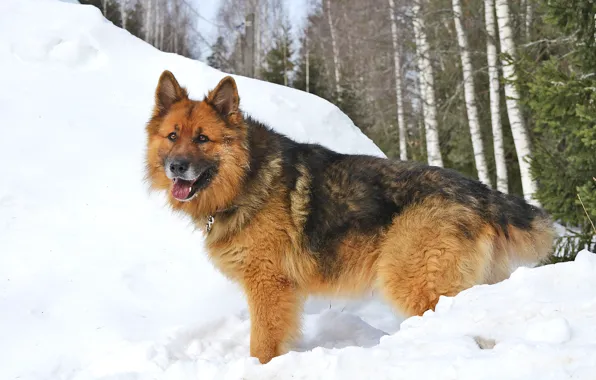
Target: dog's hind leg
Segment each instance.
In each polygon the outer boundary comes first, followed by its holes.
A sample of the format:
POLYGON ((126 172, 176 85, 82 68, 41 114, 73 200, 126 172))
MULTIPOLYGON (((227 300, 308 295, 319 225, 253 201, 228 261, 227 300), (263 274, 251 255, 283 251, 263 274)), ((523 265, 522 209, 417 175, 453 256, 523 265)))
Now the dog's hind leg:
POLYGON ((491 269, 491 261, 494 237, 489 226, 483 224, 479 217, 463 207, 442 204, 440 208, 429 205, 422 205, 407 211, 395 219, 385 238, 377 264, 377 279, 382 292, 388 301, 407 316, 420 315, 426 311, 435 307, 441 295, 452 296, 469 287, 484 282, 491 269))

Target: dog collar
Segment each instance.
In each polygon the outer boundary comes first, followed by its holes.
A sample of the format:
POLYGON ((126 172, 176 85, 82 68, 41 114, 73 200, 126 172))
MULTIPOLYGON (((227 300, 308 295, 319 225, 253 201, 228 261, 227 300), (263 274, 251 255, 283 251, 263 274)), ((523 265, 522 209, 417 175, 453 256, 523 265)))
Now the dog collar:
MULTIPOLYGON (((215 217, 212 213, 212 215, 208 215, 207 219, 206 228, 207 233, 209 233, 210 232, 215 221, 215 217)), ((233 206, 226 209, 220 211, 216 211, 215 215, 227 213, 235 211, 238 207, 237 206, 233 206)))
POLYGON ((211 231, 213 223, 214 223, 215 219, 213 215, 209 215, 207 219, 206 228, 208 234, 211 231))

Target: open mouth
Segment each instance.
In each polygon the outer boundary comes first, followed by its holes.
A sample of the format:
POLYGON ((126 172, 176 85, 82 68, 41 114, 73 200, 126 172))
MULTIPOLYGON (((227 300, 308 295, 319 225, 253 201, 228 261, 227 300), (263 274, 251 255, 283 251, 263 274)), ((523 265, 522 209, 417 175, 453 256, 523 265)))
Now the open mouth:
POLYGON ((213 169, 205 169, 196 179, 192 180, 187 180, 180 178, 174 178, 172 187, 171 192, 174 198, 180 201, 188 201, 196 195, 198 191, 207 187, 213 176, 213 169))

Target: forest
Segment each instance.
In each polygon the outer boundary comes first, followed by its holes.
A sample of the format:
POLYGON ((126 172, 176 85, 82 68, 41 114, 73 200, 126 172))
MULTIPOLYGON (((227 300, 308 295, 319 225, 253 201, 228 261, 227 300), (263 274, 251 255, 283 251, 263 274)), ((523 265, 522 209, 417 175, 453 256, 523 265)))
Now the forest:
POLYGON ((575 252, 584 247, 596 249, 596 134, 596 2, 581 0, 307 0, 307 17, 301 28, 295 28, 289 17, 288 4, 283 0, 220 0, 215 20, 205 20, 187 0, 80 0, 98 7, 108 19, 160 49, 198 59, 224 72, 248 76, 311 93, 334 103, 391 158, 421 161, 458 170, 502 192, 517 194, 546 209, 566 231, 557 243, 564 260, 573 259, 575 252), (213 24, 218 29, 215 41, 207 41, 195 28, 196 20, 213 24), (254 41, 246 41, 249 24, 254 41), (208 54, 201 56, 201 46, 207 45, 208 54), (255 23, 245 22, 251 14, 255 23))

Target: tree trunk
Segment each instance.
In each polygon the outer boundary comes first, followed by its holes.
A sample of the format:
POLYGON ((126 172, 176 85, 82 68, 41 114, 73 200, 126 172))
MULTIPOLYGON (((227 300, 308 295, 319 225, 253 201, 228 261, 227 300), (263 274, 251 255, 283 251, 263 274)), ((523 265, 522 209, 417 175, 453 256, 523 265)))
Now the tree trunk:
POLYGON ((502 124, 500 110, 500 90, 497 51, 497 44, 496 46, 497 36, 494 15, 494 0, 485 0, 485 21, 487 36, 487 55, 489 79, 489 87, 491 118, 494 149, 495 160, 497 180, 497 190, 503 193, 508 193, 508 179, 503 140, 502 124))
POLYGON ((253 64, 254 72, 254 78, 260 78, 261 58, 261 17, 260 0, 256 0, 255 5, 254 11, 255 15, 254 22, 254 65, 253 64))
POLYGON ((153 13, 152 15, 153 7, 153 0, 146 0, 147 5, 146 6, 145 30, 145 41, 151 44, 152 42, 152 19, 153 13))
POLYGON ((283 68, 284 72, 283 74, 284 86, 288 85, 287 64, 287 34, 284 29, 283 42, 282 52, 283 58, 283 68))
POLYGON ((337 101, 341 103, 341 96, 340 73, 340 68, 339 55, 333 22, 331 10, 331 0, 326 0, 328 11, 327 9, 328 22, 330 30, 330 35, 332 44, 332 48, 334 64, 334 72, 335 82, 337 101))
POLYGON ((153 32, 153 41, 152 45, 156 47, 158 47, 159 40, 160 20, 160 0, 155 0, 155 22, 153 32))
POLYGON ((396 100, 397 122, 398 122, 399 138, 400 160, 407 160, 406 133, 406 128, 404 114, 402 87, 401 66, 401 60, 397 32, 397 25, 395 13, 395 7, 394 0, 388 0, 391 24, 392 38, 394 53, 394 70, 395 82, 396 100))
POLYGON ((127 22, 127 15, 128 17, 127 10, 127 0, 120 0, 120 8, 121 22, 122 28, 126 30, 127 22))
POLYGON ((531 41, 531 28, 533 16, 532 0, 525 0, 525 36, 527 41, 531 41))
POLYGON ((107 17, 107 8, 108 0, 102 0, 102 10, 104 17, 107 17))
MULTIPOLYGON (((538 205, 538 201, 533 198, 536 191, 536 184, 531 175, 529 159, 531 155, 531 149, 529 137, 520 108, 519 101, 519 94, 516 87, 517 75, 514 63, 504 56, 502 63, 503 76, 505 80, 504 88, 505 92, 507 109, 520 169, 524 198, 531 203, 538 205)), ((516 58, 515 46, 510 22, 509 7, 507 0, 496 0, 496 10, 501 48, 503 54, 512 58, 516 58)))
POLYGON ((160 13, 162 14, 158 13, 156 15, 159 19, 158 40, 157 38, 156 44, 160 50, 164 50, 164 40, 165 18, 165 14, 167 10, 167 4, 162 0, 156 0, 159 2, 157 3, 162 2, 161 7, 162 5, 163 11, 160 13))
POLYGON ((440 150, 435 96, 434 81, 434 74, 431 62, 429 57, 430 49, 428 43, 423 16, 420 7, 420 0, 414 0, 412 6, 413 20, 416 43, 417 57, 419 72, 421 98, 423 105, 424 121, 426 134, 427 154, 429 166, 430 165, 443 167, 443 162, 440 150))
POLYGON ((159 48, 160 50, 164 50, 164 39, 165 23, 163 13, 160 22, 160 33, 159 48))
MULTIPOLYGON (((172 35, 173 41, 173 49, 174 53, 178 54, 179 53, 178 48, 179 42, 179 27, 174 27, 171 33, 174 35, 172 35)), ((179 0, 174 0, 173 4, 174 18, 174 23, 176 24, 180 24, 180 4, 179 0)))
POLYGON ((305 34, 305 46, 306 50, 305 55, 305 85, 306 83, 305 90, 306 92, 310 92, 309 89, 309 80, 310 82, 309 73, 310 65, 309 63, 310 49, 308 37, 308 29, 305 34))
POLYGON ((464 95, 471 137, 475 163, 479 180, 488 186, 492 186, 487 167, 482 138, 475 94, 473 68, 470 56, 468 40, 463 28, 461 4, 460 0, 452 0, 455 27, 458 41, 462 65, 464 90, 464 95))

